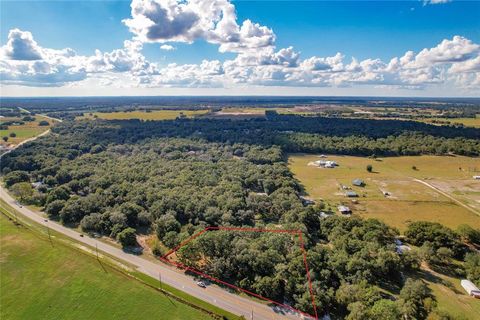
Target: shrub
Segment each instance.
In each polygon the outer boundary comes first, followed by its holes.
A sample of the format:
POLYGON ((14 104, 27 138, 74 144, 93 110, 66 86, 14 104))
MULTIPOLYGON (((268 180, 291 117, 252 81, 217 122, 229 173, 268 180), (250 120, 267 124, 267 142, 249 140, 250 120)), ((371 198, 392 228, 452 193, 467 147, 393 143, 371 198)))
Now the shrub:
POLYGON ((28 182, 30 181, 29 176, 26 172, 22 171, 13 171, 4 176, 4 181, 7 188, 17 183, 22 182, 28 182))
POLYGON ((46 207, 45 210, 49 217, 57 217, 64 206, 65 206, 66 202, 65 200, 54 200, 50 202, 49 202, 46 207))
POLYGON ((411 243, 417 246, 421 246, 428 242, 434 251, 435 251, 442 247, 448 248, 452 250, 455 257, 462 258, 465 251, 465 247, 459 240, 459 236, 452 230, 438 223, 421 221, 410 223, 405 233, 407 240, 411 243))
POLYGON ((121 243, 122 247, 125 247, 134 246, 137 244, 136 237, 135 229, 131 228, 127 228, 117 234, 117 240, 121 243))

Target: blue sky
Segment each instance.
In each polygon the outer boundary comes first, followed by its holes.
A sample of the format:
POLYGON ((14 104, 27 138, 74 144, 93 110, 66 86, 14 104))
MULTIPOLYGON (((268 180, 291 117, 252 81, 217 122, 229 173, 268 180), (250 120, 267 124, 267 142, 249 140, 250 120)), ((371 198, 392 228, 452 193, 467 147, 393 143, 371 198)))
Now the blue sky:
MULTIPOLYGON (((378 58, 386 64, 394 57, 401 57, 410 50, 418 54, 421 50, 434 48, 445 40, 453 41, 454 36, 460 36, 474 44, 480 43, 480 1, 454 1, 438 4, 427 4, 419 1, 233 1, 238 27, 247 19, 273 30, 275 44, 261 47, 275 48, 270 53, 292 46, 294 51, 300 54, 297 65, 311 57, 329 58, 340 52, 344 57, 343 66, 347 66, 353 57, 360 61, 378 58)), ((39 47, 60 50, 71 47, 78 56, 88 57, 94 55, 96 50, 106 53, 123 48, 124 41, 139 37, 142 31, 132 31, 122 20, 132 18, 130 1, 1 1, 0 34, 1 45, 6 48, 10 30, 15 29, 31 33, 34 40, 39 47)), ((212 36, 202 36, 194 39, 193 43, 177 38, 143 39, 140 52, 146 61, 161 70, 173 62, 178 65, 191 64, 200 65, 203 60, 224 62, 248 55, 243 51, 229 49, 219 52, 219 46, 226 40, 212 40, 212 36), (159 49, 162 44, 172 45, 176 50, 167 51, 159 49)), ((228 94, 225 88, 234 89, 236 83, 245 88, 249 86, 264 87, 265 93, 275 94, 277 86, 299 87, 297 80, 280 82, 293 72, 278 68, 272 71, 272 64, 285 65, 289 63, 275 58, 278 63, 269 62, 268 80, 246 79, 227 83, 218 76, 210 85, 206 79, 199 85, 173 79, 171 83, 150 82, 151 79, 136 81, 155 85, 140 86, 143 93, 150 87, 152 94, 159 94, 159 88, 187 88, 192 91, 207 90, 228 94)), ((416 81, 394 81, 384 79, 396 76, 381 74, 382 80, 358 80, 366 78, 358 75, 351 82, 345 77, 339 80, 319 80, 320 85, 306 84, 304 78, 300 83, 300 87, 308 87, 314 93, 326 87, 338 91, 363 93, 360 89, 377 85, 384 86, 383 81, 401 96, 406 89, 412 95, 434 94, 443 91, 438 76, 418 85, 416 81), (431 88, 433 82, 437 88, 431 88)), ((3 89, 14 94, 21 92, 62 92, 61 88, 72 87, 72 81, 39 83, 38 77, 33 85, 16 76, 14 81, 2 81, 3 89)), ((130 87, 135 91, 133 83, 120 85, 114 77, 127 78, 126 74, 110 69, 104 71, 110 82, 116 82, 118 86, 130 87)), ((88 82, 98 75, 98 71, 87 73, 79 78, 88 94, 88 82)), ((458 86, 460 94, 477 95, 477 88, 469 88, 469 93, 458 86)), ((477 66, 468 70, 468 76, 475 80, 478 76, 477 66)), ((166 74, 169 70, 151 72, 151 77, 166 74)), ((478 50, 474 47, 468 59, 478 57, 478 50)), ((420 72, 438 75, 441 71, 424 70, 420 72)), ((14 79, 9 74, 1 78, 14 79)), ((303 94, 308 89, 301 89, 298 94, 303 94)), ((465 42, 459 42, 459 46, 465 46, 465 42)), ((13 72, 11 67, 4 73, 13 72)))

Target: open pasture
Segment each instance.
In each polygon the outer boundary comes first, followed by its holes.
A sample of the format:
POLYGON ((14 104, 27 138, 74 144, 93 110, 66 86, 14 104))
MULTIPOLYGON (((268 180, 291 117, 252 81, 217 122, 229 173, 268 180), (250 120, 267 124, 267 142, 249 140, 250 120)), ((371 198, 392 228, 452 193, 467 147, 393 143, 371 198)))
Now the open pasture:
POLYGON ((478 211, 480 192, 480 181, 473 179, 473 175, 479 175, 480 159, 457 156, 411 156, 376 159, 350 156, 327 156, 326 160, 336 161, 340 166, 332 169, 313 166, 312 162, 321 159, 318 155, 295 154, 289 157, 289 167, 304 187, 306 195, 315 200, 323 200, 333 208, 340 204, 349 205, 355 214, 377 218, 403 231, 409 222, 417 220, 436 221, 453 228, 463 223, 480 228, 480 216, 474 213, 478 211), (353 179, 362 179, 366 186, 360 187, 351 185, 353 179), (348 198, 345 194, 348 190, 357 193, 358 198, 348 198), (372 165, 372 172, 367 171, 367 165, 372 165), (455 201, 460 201, 465 207, 455 201))
POLYGON ((463 126, 480 128, 480 114, 477 114, 476 118, 440 118, 426 119, 425 122, 427 123, 444 122, 448 122, 453 125, 456 124, 461 124, 465 125, 463 126))
POLYGON ((131 119, 150 120, 172 120, 178 117, 183 116, 191 118, 199 115, 203 115, 209 112, 209 110, 154 110, 149 112, 143 111, 128 111, 114 112, 104 113, 100 112, 90 113, 86 113, 82 118, 91 119, 96 118, 108 120, 127 120, 131 119))
POLYGON ((25 123, 21 124, 9 125, 7 130, 0 130, 0 137, 8 137, 8 141, 6 143, 2 140, 0 140, 2 144, 13 144, 15 145, 25 140, 36 136, 50 129, 50 127, 54 121, 49 118, 38 115, 34 115, 35 121, 22 121, 22 119, 18 117, 5 117, 0 119, 2 124, 3 123, 11 121, 21 121, 25 123), (39 121, 47 121, 49 124, 49 126, 39 126, 39 121), (15 133, 16 137, 10 137, 10 133, 15 133))

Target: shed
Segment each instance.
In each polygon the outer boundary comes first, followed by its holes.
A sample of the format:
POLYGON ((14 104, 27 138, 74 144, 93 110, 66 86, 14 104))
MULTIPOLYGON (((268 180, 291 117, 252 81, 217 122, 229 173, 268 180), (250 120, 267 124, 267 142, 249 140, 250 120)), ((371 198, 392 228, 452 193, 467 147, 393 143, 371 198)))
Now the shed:
POLYGON ((40 181, 35 182, 31 183, 32 187, 36 189, 37 189, 42 186, 43 186, 43 183, 40 181))
POLYGON ((346 191, 345 194, 346 196, 351 198, 358 197, 358 194, 356 192, 352 191, 346 191))
POLYGON ((398 254, 402 254, 406 252, 411 250, 411 248, 409 246, 405 245, 397 245, 396 247, 396 251, 398 254))
POLYGON ((469 295, 479 298, 480 298, 480 289, 476 286, 470 280, 464 279, 462 280, 461 281, 461 285, 469 295))
POLYGON ((306 205, 311 205, 315 204, 315 201, 311 199, 307 198, 303 196, 300 196, 300 200, 301 199, 303 204, 306 205))
POLYGON ((362 187, 365 186, 365 182, 361 179, 354 179, 352 182, 353 185, 356 186, 362 187))
POLYGON ((350 208, 346 206, 340 205, 342 206, 338 206, 337 208, 341 214, 351 214, 352 212, 350 208))
POLYGON ((473 176, 473 179, 478 180, 480 180, 480 176, 473 176))
POLYGON ((330 215, 325 212, 324 213, 323 211, 319 213, 320 218, 326 218, 330 216, 330 215))

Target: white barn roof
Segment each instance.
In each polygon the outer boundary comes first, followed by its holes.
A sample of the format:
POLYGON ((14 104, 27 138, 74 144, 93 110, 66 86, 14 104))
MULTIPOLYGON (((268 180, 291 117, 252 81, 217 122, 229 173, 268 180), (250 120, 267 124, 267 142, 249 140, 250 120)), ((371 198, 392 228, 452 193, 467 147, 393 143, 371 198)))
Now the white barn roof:
POLYGON ((470 280, 464 279, 462 280, 461 281, 461 285, 466 291, 469 295, 472 295, 472 293, 480 293, 480 289, 476 286, 470 280))

